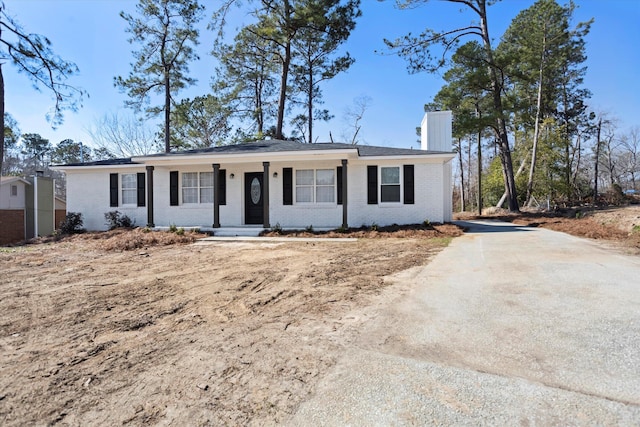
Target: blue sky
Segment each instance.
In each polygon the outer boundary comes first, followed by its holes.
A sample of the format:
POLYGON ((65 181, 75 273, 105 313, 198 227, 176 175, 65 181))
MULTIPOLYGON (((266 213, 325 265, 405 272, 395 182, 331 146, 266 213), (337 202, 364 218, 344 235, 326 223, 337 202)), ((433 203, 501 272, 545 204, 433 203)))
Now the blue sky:
MULTIPOLYGON (((3 67, 6 90, 6 110, 16 118, 23 133, 38 133, 55 144, 67 138, 93 145, 87 130, 95 121, 106 113, 128 112, 123 106, 124 98, 113 85, 113 76, 128 74, 133 60, 124 21, 119 15, 120 11, 135 12, 135 0, 4 0, 8 12, 20 22, 27 31, 45 35, 52 41, 54 51, 60 56, 77 64, 81 72, 69 82, 86 90, 89 94, 79 112, 66 112, 64 124, 53 130, 44 118, 53 103, 49 93, 34 91, 31 82, 8 64, 3 67)), ((330 123, 317 123, 314 133, 323 142, 329 141, 329 131, 338 141, 345 126, 343 119, 345 109, 352 105, 355 97, 366 96, 372 99, 362 123, 362 136, 367 144, 400 147, 417 147, 415 131, 423 116, 423 105, 431 100, 443 84, 442 76, 423 73, 410 76, 403 60, 394 56, 377 53, 385 50, 382 38, 392 39, 410 32, 417 34, 425 28, 444 29, 467 23, 475 17, 468 12, 462 13, 456 5, 434 0, 419 8, 403 11, 395 9, 392 1, 362 0, 363 14, 345 48, 357 60, 351 69, 323 86, 325 106, 336 116, 330 123)), ((633 126, 640 126, 640 50, 637 45, 640 40, 640 0, 577 0, 578 9, 574 15, 575 22, 596 18, 587 40, 588 70, 584 85, 594 93, 589 105, 596 112, 604 111, 616 118, 621 133, 633 126)), ((199 49, 201 59, 190 66, 192 76, 198 79, 198 84, 181 92, 179 97, 191 97, 209 92, 215 61, 208 53, 214 38, 213 32, 202 30, 199 49)), ((532 5, 534 0, 504 0, 489 8, 489 29, 496 46, 501 35, 518 12, 532 5)), ((235 28, 251 19, 238 9, 233 14, 228 33, 233 33, 235 28)), ((208 7, 205 20, 209 19, 216 1, 201 2, 208 7)))

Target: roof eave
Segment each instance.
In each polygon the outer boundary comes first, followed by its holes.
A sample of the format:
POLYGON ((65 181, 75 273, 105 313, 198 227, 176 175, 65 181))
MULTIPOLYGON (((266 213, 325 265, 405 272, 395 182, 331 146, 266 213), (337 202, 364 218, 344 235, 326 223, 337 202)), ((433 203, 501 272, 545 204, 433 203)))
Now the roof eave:
POLYGON ((266 161, 281 158, 288 160, 293 160, 314 158, 339 159, 347 157, 352 158, 358 157, 358 150, 355 148, 351 149, 319 150, 259 152, 251 153, 216 153, 216 152, 197 154, 169 154, 162 156, 144 156, 131 158, 132 160, 140 163, 161 165, 161 164, 181 162, 190 163, 206 160, 210 162, 215 161, 222 163, 242 163, 253 158, 259 161, 266 161))
POLYGON ((99 165, 66 165, 50 166, 50 169, 57 171, 61 171, 65 172, 69 170, 92 170, 96 169, 131 168, 137 168, 144 167, 144 164, 136 163, 131 163, 129 164, 121 164, 99 165))
POLYGON ((450 160, 454 158, 456 154, 452 152, 453 153, 431 153, 409 154, 387 155, 364 156, 360 156, 359 159, 364 160, 374 160, 397 159, 401 158, 404 159, 433 159, 450 160))

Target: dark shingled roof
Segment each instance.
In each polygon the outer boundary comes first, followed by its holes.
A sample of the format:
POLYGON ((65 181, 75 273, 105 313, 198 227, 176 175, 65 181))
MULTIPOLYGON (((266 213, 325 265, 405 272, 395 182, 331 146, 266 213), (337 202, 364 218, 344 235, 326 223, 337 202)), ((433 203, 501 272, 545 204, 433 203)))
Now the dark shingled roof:
POLYGON ((342 143, 314 143, 310 144, 293 141, 275 140, 266 140, 247 143, 182 151, 178 152, 153 154, 145 157, 159 157, 180 155, 201 154, 231 154, 254 153, 292 152, 334 150, 350 150, 357 149, 359 156, 396 156, 434 154, 441 154, 443 152, 427 151, 389 147, 383 147, 363 145, 354 145, 342 143))
MULTIPOLYGON (((354 145, 342 143, 315 143, 309 144, 292 141, 276 140, 266 140, 247 143, 181 151, 177 152, 153 154, 139 157, 148 157, 187 156, 197 154, 214 154, 225 155, 229 154, 260 153, 295 152, 314 151, 337 150, 358 150, 358 155, 362 157, 373 156, 400 156, 434 154, 451 154, 446 152, 428 151, 389 147, 385 147, 362 145, 354 145)), ((102 160, 93 162, 68 164, 63 166, 87 166, 110 165, 137 164, 131 158, 123 159, 102 160)))
POLYGON ((119 158, 115 159, 111 159, 95 161, 80 163, 81 162, 75 163, 71 163, 58 166, 102 166, 121 165, 134 164, 138 164, 138 162, 134 162, 129 158, 119 158))

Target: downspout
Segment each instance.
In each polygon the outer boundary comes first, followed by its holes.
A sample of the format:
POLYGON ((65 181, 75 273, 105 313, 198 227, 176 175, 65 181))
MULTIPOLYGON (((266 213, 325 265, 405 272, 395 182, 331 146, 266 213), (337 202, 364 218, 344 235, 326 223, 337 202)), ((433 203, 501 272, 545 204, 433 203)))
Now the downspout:
POLYGON ((342 227, 345 231, 348 227, 348 202, 347 178, 348 180, 347 166, 348 162, 347 159, 342 159, 341 164, 342 162, 342 191, 343 215, 342 227))
POLYGON ((39 236, 38 235, 38 179, 37 175, 34 175, 34 238, 39 236))
POLYGON ((263 176, 263 226, 266 230, 270 228, 269 207, 269 168, 270 162, 263 162, 263 169, 264 167, 263 176))
POLYGON ((56 189, 55 183, 55 179, 52 179, 52 218, 53 227, 52 229, 55 234, 56 230, 56 223, 55 219, 56 215, 56 206, 55 187, 56 189))

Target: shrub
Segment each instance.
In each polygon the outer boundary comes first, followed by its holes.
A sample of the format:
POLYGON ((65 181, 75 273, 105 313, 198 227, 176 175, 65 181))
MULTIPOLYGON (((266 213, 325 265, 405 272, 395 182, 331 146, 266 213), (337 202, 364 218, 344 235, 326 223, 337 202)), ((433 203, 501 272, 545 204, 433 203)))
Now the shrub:
POLYGON ((176 233, 178 229, 176 225, 174 224, 170 224, 168 231, 172 233, 176 233))
POLYGON ((106 223, 111 231, 112 230, 118 228, 132 228, 136 222, 126 215, 116 210, 115 211, 111 211, 104 214, 105 220, 107 221, 106 223))
POLYGON ((310 225, 305 228, 306 233, 307 232, 312 233, 314 232, 313 226, 311 225, 310 225))
POLYGON ((83 227, 83 223, 82 214, 77 212, 68 212, 66 215, 64 220, 60 222, 59 229, 60 233, 66 235, 77 234, 82 233, 86 231, 83 227))
POLYGON ((276 232, 274 233, 282 234, 282 228, 279 222, 272 226, 271 228, 271 232, 276 232))

